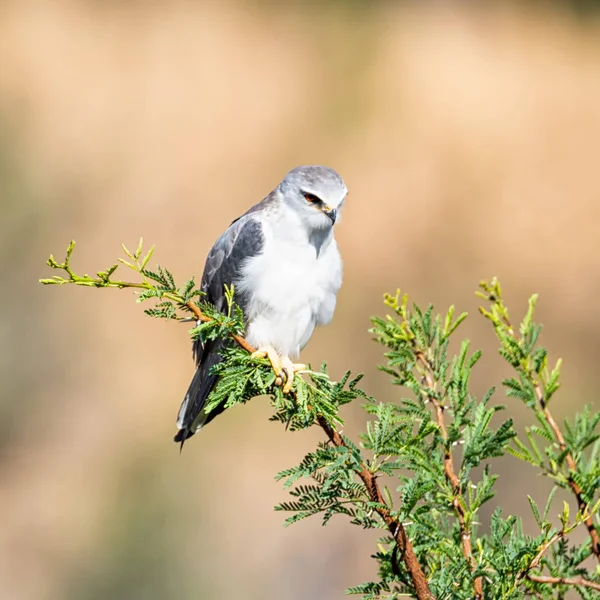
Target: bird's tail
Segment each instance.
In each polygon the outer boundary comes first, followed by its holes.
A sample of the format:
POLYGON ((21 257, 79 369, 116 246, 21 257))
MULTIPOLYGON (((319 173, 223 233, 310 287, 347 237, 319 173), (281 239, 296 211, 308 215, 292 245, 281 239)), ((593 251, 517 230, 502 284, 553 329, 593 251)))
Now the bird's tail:
POLYGON ((174 438, 175 442, 180 443, 181 450, 185 441, 225 409, 221 407, 217 407, 207 414, 204 410, 207 398, 217 382, 218 377, 211 372, 212 368, 222 360, 218 352, 220 348, 205 352, 198 366, 179 410, 177 421, 178 431, 174 438))

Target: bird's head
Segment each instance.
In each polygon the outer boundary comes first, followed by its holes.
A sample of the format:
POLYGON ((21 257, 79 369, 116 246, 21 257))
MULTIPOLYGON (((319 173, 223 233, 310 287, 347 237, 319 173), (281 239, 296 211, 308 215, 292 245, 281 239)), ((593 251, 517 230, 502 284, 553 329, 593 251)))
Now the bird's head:
POLYGON ((311 230, 330 229, 339 217, 341 208, 348 191, 346 186, 340 175, 332 169, 324 166, 317 165, 315 166, 300 166, 290 171, 285 177, 279 186, 284 202, 296 211, 305 225, 311 230))

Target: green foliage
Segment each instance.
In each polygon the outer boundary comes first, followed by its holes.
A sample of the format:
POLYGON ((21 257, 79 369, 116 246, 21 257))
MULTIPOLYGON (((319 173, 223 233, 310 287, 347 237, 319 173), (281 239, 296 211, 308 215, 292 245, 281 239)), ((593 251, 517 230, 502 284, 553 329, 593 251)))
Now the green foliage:
MULTIPOLYGON (((550 369, 547 350, 538 344, 542 327, 533 320, 537 296, 532 296, 521 325, 513 328, 498 281, 482 282, 479 294, 487 304, 479 310, 492 323, 500 344, 499 351, 514 373, 503 382, 509 402, 520 401, 530 410, 533 422, 519 438, 504 406, 491 403, 495 388, 478 398, 471 391, 471 375, 483 356, 466 341, 449 347, 466 315, 455 316, 454 306, 440 316, 430 307, 409 306, 407 295, 384 296, 390 315, 373 319, 372 335, 385 349, 386 364, 380 368, 402 389, 402 396, 379 402, 358 388, 360 378, 347 373, 339 382, 331 381, 325 366, 296 378, 291 393, 284 395, 266 359, 253 359, 240 345, 227 344, 223 361, 214 369, 221 379, 207 402, 206 410, 243 403, 258 395, 269 395, 275 412, 272 418, 292 430, 320 426, 327 437, 297 465, 277 474, 291 498, 275 508, 288 514, 286 525, 318 514, 325 525, 335 514, 347 517, 352 525, 384 531, 373 556, 378 566, 378 579, 348 588, 347 593, 369 598, 514 599, 530 596, 545 599, 563 597, 567 589, 575 589, 582 599, 597 598, 600 590, 600 569, 591 570, 588 559, 600 560, 597 546, 597 514, 600 507, 600 415, 588 407, 560 426, 548 409, 560 386, 560 360, 550 369), (527 535, 518 516, 504 516, 497 506, 489 520, 484 520, 480 509, 492 501, 499 478, 494 472, 495 459, 509 454, 528 463, 538 472, 550 477, 556 485, 542 507, 528 497, 538 533, 527 535), (368 420, 357 444, 339 432, 341 406, 360 398, 368 420), (553 496, 559 487, 568 490, 574 502, 557 506, 553 496), (571 534, 579 527, 587 537, 576 541, 571 534)), ((49 267, 67 272, 68 278, 56 276, 41 283, 141 289, 138 301, 154 300, 155 306, 145 311, 149 316, 170 319, 192 312, 198 324, 189 332, 195 340, 243 336, 243 315, 236 305, 234 288, 227 288, 228 314, 221 314, 204 301, 192 278, 179 288, 170 272, 158 266, 153 272, 147 267, 153 248, 143 258, 141 241, 135 253, 124 249, 128 259, 119 261, 139 275, 141 281, 132 283, 111 279, 118 265, 97 273, 95 278, 75 276, 69 264, 74 244, 70 244, 63 264, 50 257, 49 267)))
POLYGON ((525 430, 527 441, 517 439, 514 446, 507 448, 509 452, 520 459, 529 462, 555 481, 559 486, 574 491, 580 505, 591 505, 597 497, 600 484, 600 461, 598 455, 600 448, 600 413, 594 413, 589 406, 575 416, 573 421, 567 421, 562 429, 556 424, 549 410, 549 404, 560 386, 560 358, 551 370, 548 365, 546 349, 537 344, 542 327, 533 321, 533 316, 537 295, 531 297, 527 312, 517 330, 512 325, 507 307, 504 303, 500 283, 494 279, 491 283, 481 282, 479 295, 489 303, 490 310, 481 307, 481 313, 492 322, 501 346, 499 352, 515 370, 516 376, 507 379, 503 382, 507 390, 507 395, 523 402, 532 412, 536 422, 525 430))

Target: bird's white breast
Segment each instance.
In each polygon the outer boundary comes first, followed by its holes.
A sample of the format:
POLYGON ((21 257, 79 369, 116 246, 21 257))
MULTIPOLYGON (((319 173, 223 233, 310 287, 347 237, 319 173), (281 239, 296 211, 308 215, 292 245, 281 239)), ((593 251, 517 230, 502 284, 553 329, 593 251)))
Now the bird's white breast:
POLYGON ((249 296, 246 311, 247 322, 246 337, 255 348, 271 344, 281 355, 295 357, 309 340, 316 325, 328 323, 332 318, 336 302, 336 296, 341 284, 341 258, 331 231, 318 251, 303 231, 286 223, 278 222, 272 227, 265 228, 265 242, 263 252, 247 261, 243 268, 238 288, 249 296))

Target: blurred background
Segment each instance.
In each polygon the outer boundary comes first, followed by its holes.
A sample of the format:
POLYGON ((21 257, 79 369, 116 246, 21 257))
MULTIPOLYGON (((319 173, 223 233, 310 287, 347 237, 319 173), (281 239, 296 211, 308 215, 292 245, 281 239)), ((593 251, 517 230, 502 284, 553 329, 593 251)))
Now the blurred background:
MULTIPOLYGON (((291 167, 322 162, 341 172, 351 192, 336 235, 345 260, 345 279, 333 324, 314 335, 302 358, 317 363, 326 359, 335 378, 349 368, 366 373, 365 388, 382 400, 403 396, 376 368, 383 352, 369 339, 369 316, 383 313, 382 293, 400 287, 418 302, 470 311, 461 333, 485 352, 473 385, 479 395, 509 372, 497 355, 493 330, 477 313, 476 288, 480 279, 499 276, 515 319, 521 317, 530 293, 540 292, 539 314, 551 359, 565 358, 563 386, 553 408, 560 421, 596 398, 600 324, 594 313, 600 288, 600 21, 593 2, 341 2, 197 1, 3 0, 0 4, 0 306, 0 597, 13 600, 342 598, 344 588, 375 576, 374 535, 336 520, 323 529, 315 518, 286 530, 272 506, 287 496, 272 475, 294 464, 323 437, 319 430, 289 434, 267 419, 272 412, 264 398, 229 411, 187 444, 182 456, 172 440, 176 412, 194 370, 186 326, 149 320, 128 291, 41 287, 37 278, 51 276, 44 263, 51 252, 60 260, 71 237, 78 242, 72 263, 77 272, 94 272, 113 263, 123 242, 134 247, 140 235, 158 247, 154 257, 181 279, 201 274, 207 250, 229 222, 269 192, 291 167)), ((510 513, 529 514, 525 493, 542 498, 549 484, 509 457, 493 465, 501 472, 496 500, 510 513)), ((345 409, 346 432, 354 436, 366 420, 358 404, 345 409)), ((498 388, 495 401, 507 403, 521 430, 530 420, 521 407, 498 388)))

